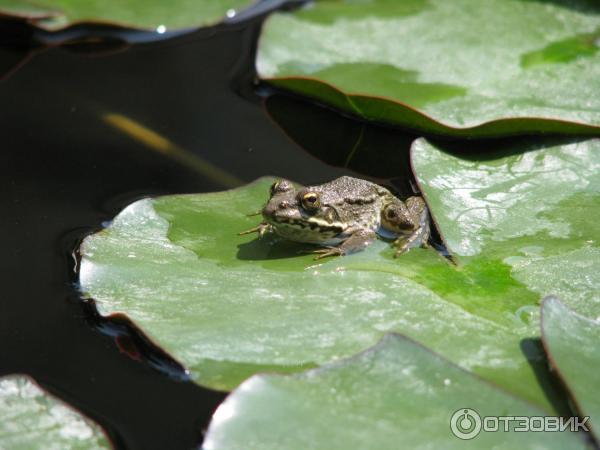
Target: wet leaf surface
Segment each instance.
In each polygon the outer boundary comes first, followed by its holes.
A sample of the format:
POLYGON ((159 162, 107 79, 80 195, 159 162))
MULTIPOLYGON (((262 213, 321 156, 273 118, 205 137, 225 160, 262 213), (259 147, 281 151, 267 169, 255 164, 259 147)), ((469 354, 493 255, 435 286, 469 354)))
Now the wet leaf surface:
POLYGON ((547 372, 542 347, 533 338, 539 335, 538 295, 511 276, 511 266, 494 256, 481 255, 470 264, 456 267, 432 249, 415 249, 395 260, 389 244, 380 240, 365 251, 346 257, 315 263, 311 256, 299 253, 307 248, 283 241, 235 235, 257 224, 260 219, 246 216, 264 205, 272 179, 264 179, 240 189, 211 194, 172 196, 139 201, 126 208, 107 229, 86 239, 82 247, 81 283, 83 291, 96 300, 101 314, 124 312, 168 352, 190 369, 192 378, 202 384, 219 389, 231 389, 252 373, 264 371, 295 372, 354 354, 374 344, 388 331, 400 332, 428 346, 458 364, 549 410, 556 406, 553 392, 546 392, 547 372))
POLYGON ((19 375, 0 377, 0 449, 34 449, 38 448, 76 450, 110 449, 111 445, 99 426, 69 407, 59 400, 47 394, 27 377, 19 375))
POLYGON ((580 315, 568 308, 555 297, 545 299, 542 309, 542 338, 552 365, 560 376, 572 395, 581 417, 590 416, 588 427, 598 436, 600 416, 600 357, 598 353, 598 342, 600 342, 600 324, 597 320, 591 320, 580 315))
POLYGON ((600 140, 538 140, 521 140, 517 147, 512 141, 485 144, 487 155, 485 161, 469 153, 470 143, 461 143, 445 146, 461 153, 448 153, 442 144, 435 146, 424 140, 419 140, 413 145, 412 156, 417 178, 426 197, 433 216, 442 232, 449 250, 458 258, 464 271, 482 258, 505 267, 510 279, 525 286, 541 298, 550 294, 559 295, 568 305, 584 315, 594 318, 600 316, 600 278, 597 268, 600 263, 600 225, 597 212, 600 208, 600 140))
POLYGON ((37 0, 33 2, 26 0, 0 0, 0 13, 10 16, 26 18, 37 26, 51 30, 61 29, 73 24, 84 22, 97 22, 150 30, 161 27, 161 33, 171 29, 190 28, 212 24, 220 21, 228 15, 234 14, 251 5, 252 0, 203 0, 199 2, 191 0, 177 0, 173 2, 129 0, 108 1, 90 0, 37 0))
POLYGON ((596 94, 600 89, 600 8, 596 2, 559 0, 549 1, 501 0, 489 3, 475 0, 412 0, 408 2, 343 0, 334 2, 319 1, 293 13, 278 13, 269 18, 264 27, 257 58, 257 66, 260 77, 272 84, 307 96, 346 112, 371 120, 412 127, 427 132, 458 136, 490 136, 548 132, 600 134, 600 102, 596 94))
MULTIPOLYGON (((216 411, 203 446, 204 450, 235 449, 340 449, 357 448, 378 450, 404 448, 418 449, 509 448, 584 449, 584 442, 573 433, 549 433, 481 432, 471 440, 461 440, 451 433, 450 425, 453 412, 469 407, 481 416, 530 416, 543 415, 542 411, 494 387, 417 344, 398 335, 387 335, 378 345, 352 358, 293 376, 258 375, 249 379, 234 391, 216 411)), ((457 424, 464 416, 459 414, 457 424)))

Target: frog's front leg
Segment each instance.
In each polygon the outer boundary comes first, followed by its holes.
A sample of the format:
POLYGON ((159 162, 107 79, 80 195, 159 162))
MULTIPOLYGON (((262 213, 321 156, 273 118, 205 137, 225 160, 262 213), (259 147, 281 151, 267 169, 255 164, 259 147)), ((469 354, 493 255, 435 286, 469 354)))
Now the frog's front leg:
POLYGON ((255 232, 259 234, 259 238, 261 238, 268 232, 272 232, 272 225, 264 222, 262 223, 261 223, 257 226, 245 231, 238 233, 238 235, 244 235, 248 234, 255 233, 255 232))
POLYGON ((315 260, 321 259, 330 256, 341 256, 356 252, 363 250, 376 239, 376 233, 372 230, 361 229, 355 232, 338 246, 315 250, 313 253, 317 254, 315 260))
POLYGON ((409 250, 414 247, 421 246, 425 247, 427 246, 426 242, 422 241, 418 243, 417 242, 421 237, 420 230, 418 230, 413 233, 409 235, 401 237, 394 241, 393 246, 397 249, 393 257, 398 257, 409 250))

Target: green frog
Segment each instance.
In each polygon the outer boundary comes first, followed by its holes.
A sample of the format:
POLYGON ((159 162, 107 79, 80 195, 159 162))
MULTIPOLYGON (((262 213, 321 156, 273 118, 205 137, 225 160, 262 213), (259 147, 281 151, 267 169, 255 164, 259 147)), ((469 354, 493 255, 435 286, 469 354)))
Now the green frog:
POLYGON ((330 256, 345 255, 364 249, 376 239, 377 235, 389 239, 395 239, 396 257, 416 246, 426 246, 429 238, 429 218, 427 208, 422 198, 417 196, 408 198, 405 204, 388 190, 367 180, 344 176, 318 186, 296 187, 288 180, 276 181, 271 187, 269 200, 262 210, 263 222, 251 229, 240 233, 240 235, 257 232, 260 238, 267 233, 274 233, 286 239, 297 242, 314 244, 324 247, 313 251, 317 254, 315 260, 330 256))

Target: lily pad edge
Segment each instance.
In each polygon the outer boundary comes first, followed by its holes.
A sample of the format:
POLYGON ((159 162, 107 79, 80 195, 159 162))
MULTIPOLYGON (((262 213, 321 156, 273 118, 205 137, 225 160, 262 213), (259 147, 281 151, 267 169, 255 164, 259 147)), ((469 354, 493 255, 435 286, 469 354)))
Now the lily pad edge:
MULTIPOLYGON (((146 341, 155 354, 162 354, 160 358, 164 358, 163 354, 182 368, 184 377, 189 381, 203 388, 212 390, 218 392, 230 393, 232 391, 225 389, 220 389, 204 385, 197 380, 193 380, 191 369, 160 344, 158 339, 148 333, 134 320, 124 311, 116 311, 109 314, 102 314, 97 307, 95 298, 87 292, 79 285, 78 289, 80 301, 90 303, 95 314, 106 320, 111 320, 123 318, 128 321, 135 333, 139 335, 141 339, 146 341)), ((207 192, 202 194, 219 194, 241 190, 245 189, 253 185, 258 184, 265 180, 271 180, 277 177, 268 175, 264 175, 246 184, 237 187, 215 191, 207 192)), ((78 269, 77 278, 80 277, 79 271, 81 268, 81 258, 85 253, 85 247, 87 239, 92 237, 98 233, 101 233, 111 228, 112 220, 109 224, 101 229, 88 234, 81 242, 77 250, 79 260, 77 265, 78 269)), ((166 194, 152 197, 150 196, 143 196, 128 204, 127 207, 137 202, 150 200, 151 201, 165 197, 172 197, 173 195, 166 194)), ((195 197, 199 193, 185 193, 183 194, 174 194, 178 197, 195 197)), ((172 373, 157 367, 154 369, 168 376, 172 373)), ((117 215, 121 213, 125 209, 121 209, 117 215)))
MULTIPOLYGON (((541 341, 550 366, 554 371, 568 395, 577 413, 583 418, 584 411, 574 392, 571 388, 566 378, 563 374, 560 366, 556 361, 550 349, 550 346, 545 332, 544 323, 544 316, 545 310, 550 303, 557 303, 562 308, 566 309, 580 320, 584 320, 590 322, 594 322, 593 320, 578 313, 565 304, 555 295, 548 295, 542 299, 541 306, 540 320, 541 336, 541 341)), ((590 429, 590 433, 594 438, 598 443, 599 436, 593 425, 590 429)))
POLYGON ((508 391, 495 383, 483 378, 476 374, 465 369, 419 342, 403 334, 395 332, 386 332, 378 342, 367 348, 352 355, 328 362, 317 367, 300 372, 284 374, 280 373, 256 373, 248 378, 229 393, 214 413, 204 435, 203 445, 200 449, 205 450, 204 445, 210 437, 211 429, 213 426, 213 422, 221 407, 227 408, 227 402, 234 398, 238 391, 248 390, 248 386, 255 383, 260 380, 265 380, 282 377, 293 378, 297 378, 309 376, 317 376, 323 372, 342 368, 360 358, 373 352, 377 352, 380 347, 385 346, 387 341, 391 339, 397 339, 402 340, 411 345, 418 347, 428 353, 430 357, 437 359, 462 373, 464 376, 473 377, 478 381, 484 383, 492 389, 512 399, 517 402, 520 402, 535 410, 539 411, 540 415, 546 415, 551 412, 531 402, 508 391))
POLYGON ((600 137, 600 125, 593 125, 588 123, 545 117, 509 117, 483 122, 473 126, 463 127, 455 127, 448 125, 401 101, 384 96, 368 95, 343 91, 331 83, 309 76, 267 77, 262 78, 257 67, 257 73, 259 81, 328 108, 338 113, 360 121, 366 121, 370 123, 427 133, 439 137, 468 138, 496 138, 529 135, 571 135, 595 137, 600 137), (388 109, 395 108, 405 114, 411 115, 415 119, 410 123, 399 120, 371 119, 362 115, 354 105, 352 99, 364 99, 370 101, 378 101, 388 109), (312 84, 319 88, 325 87, 331 95, 343 98, 354 110, 344 109, 309 92, 311 89, 289 87, 301 83, 312 84))

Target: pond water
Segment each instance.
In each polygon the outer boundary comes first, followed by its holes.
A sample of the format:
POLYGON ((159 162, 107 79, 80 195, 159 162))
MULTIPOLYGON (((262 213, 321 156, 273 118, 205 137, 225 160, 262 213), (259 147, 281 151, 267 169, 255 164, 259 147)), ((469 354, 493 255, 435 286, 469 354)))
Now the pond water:
MULTIPOLYGON (((81 301, 77 288, 77 246, 83 237, 99 229, 131 201, 150 195, 219 190, 266 175, 282 176, 303 183, 324 182, 342 174, 361 174, 389 183, 404 194, 411 190, 407 152, 412 136, 356 122, 327 110, 255 85, 254 60, 256 42, 264 12, 246 20, 190 32, 158 41, 126 45, 113 38, 105 45, 80 45, 40 47, 21 65, 8 74, 36 34, 17 24, 3 24, 4 47, 0 55, 0 67, 7 75, 0 83, 1 119, 0 194, 0 239, 2 243, 0 319, 0 375, 23 373, 33 376, 44 388, 75 406, 106 428, 117 448, 188 448, 198 445, 212 413, 226 394, 204 389, 189 381, 181 367, 149 342, 124 318, 99 318, 92 303, 81 301), (159 151, 147 142, 160 138, 170 142, 177 152, 159 151), (383 150, 374 159, 360 149, 375 147, 383 150), (210 175, 214 167, 227 174, 226 178, 210 175)), ((122 36, 123 31, 78 26, 74 35, 122 36)), ((45 35, 44 40, 59 42, 62 35, 45 35)))

